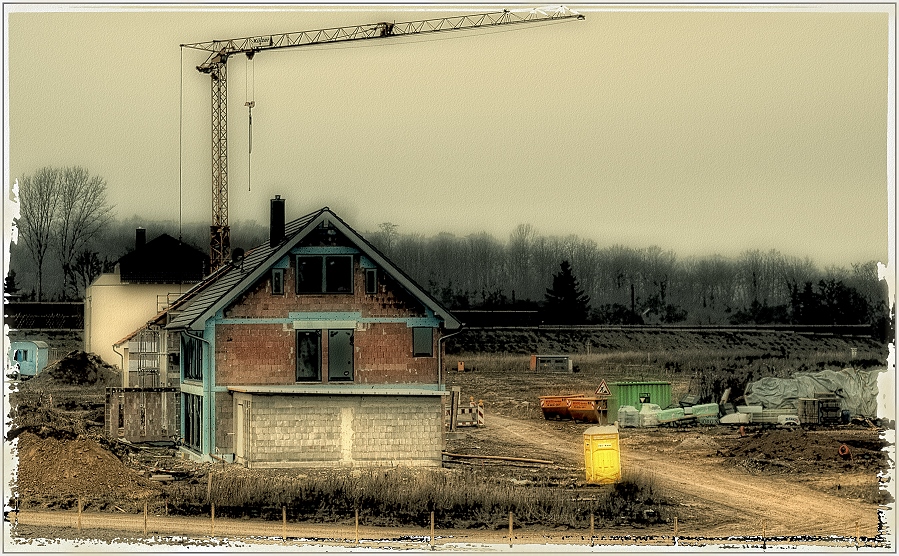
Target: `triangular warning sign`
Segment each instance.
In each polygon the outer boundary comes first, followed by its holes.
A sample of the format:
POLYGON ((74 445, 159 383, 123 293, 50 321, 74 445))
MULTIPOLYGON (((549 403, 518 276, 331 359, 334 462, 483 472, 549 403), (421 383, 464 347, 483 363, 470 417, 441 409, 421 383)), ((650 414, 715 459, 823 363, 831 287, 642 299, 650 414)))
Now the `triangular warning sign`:
POLYGON ((604 379, 603 379, 595 392, 595 395, 600 396, 611 396, 611 393, 604 379))

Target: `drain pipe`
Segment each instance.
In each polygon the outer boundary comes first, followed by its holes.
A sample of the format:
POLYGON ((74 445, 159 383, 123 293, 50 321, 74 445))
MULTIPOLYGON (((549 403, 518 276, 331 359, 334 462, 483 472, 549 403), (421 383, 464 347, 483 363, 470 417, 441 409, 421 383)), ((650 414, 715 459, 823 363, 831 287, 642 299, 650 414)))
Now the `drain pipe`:
POLYGON ((127 370, 125 366, 124 354, 116 350, 116 346, 114 343, 111 347, 114 353, 116 353, 120 358, 122 362, 121 372, 123 376, 122 377, 122 386, 125 387, 125 379, 127 375, 127 370))
POLYGON ((447 339, 462 332, 465 325, 462 325, 458 330, 450 334, 444 335, 439 338, 437 342, 438 354, 438 389, 442 381, 443 362, 442 359, 442 342, 447 339))

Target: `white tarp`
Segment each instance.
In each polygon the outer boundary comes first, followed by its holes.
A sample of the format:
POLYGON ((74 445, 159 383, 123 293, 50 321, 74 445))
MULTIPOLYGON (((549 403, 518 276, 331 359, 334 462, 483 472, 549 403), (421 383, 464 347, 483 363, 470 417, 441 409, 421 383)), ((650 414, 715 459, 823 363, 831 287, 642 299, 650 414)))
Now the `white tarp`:
POLYGON ((787 379, 770 377, 761 379, 748 385, 744 397, 748 405, 763 405, 766 409, 787 408, 798 408, 798 398, 814 398, 816 393, 834 393, 839 398, 841 409, 850 411, 851 415, 877 418, 878 375, 886 369, 868 370, 859 370, 848 368, 840 371, 826 370, 810 373, 797 373, 793 378, 787 379))

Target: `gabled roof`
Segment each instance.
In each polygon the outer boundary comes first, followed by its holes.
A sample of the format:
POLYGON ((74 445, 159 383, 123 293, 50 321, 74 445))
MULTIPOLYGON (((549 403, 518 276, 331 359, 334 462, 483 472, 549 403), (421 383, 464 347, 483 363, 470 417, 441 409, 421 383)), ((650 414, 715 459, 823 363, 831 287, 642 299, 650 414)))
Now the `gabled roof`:
POLYGON ((209 266, 209 258, 207 254, 167 234, 163 233, 145 244, 119 258, 119 262, 121 280, 127 282, 150 283, 188 283, 201 281, 206 274, 209 266))
POLYGON ((363 253, 443 321, 446 328, 453 330, 461 327, 461 323, 444 307, 411 278, 328 208, 324 208, 285 224, 285 239, 273 247, 267 242, 247 252, 239 265, 228 263, 197 286, 194 290, 201 290, 170 322, 167 328, 203 329, 207 320, 224 308, 261 278, 273 265, 321 224, 326 222, 340 232, 363 253))

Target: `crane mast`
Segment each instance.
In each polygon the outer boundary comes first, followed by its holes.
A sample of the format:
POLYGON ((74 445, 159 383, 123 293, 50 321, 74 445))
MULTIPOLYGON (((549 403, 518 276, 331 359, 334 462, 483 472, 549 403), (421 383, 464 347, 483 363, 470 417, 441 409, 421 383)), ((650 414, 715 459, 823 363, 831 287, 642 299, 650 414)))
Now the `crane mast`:
POLYGON ((550 8, 532 9, 522 13, 506 10, 496 12, 431 19, 399 23, 378 22, 370 24, 306 31, 186 44, 180 47, 209 51, 208 58, 196 68, 199 72, 209 74, 211 79, 212 117, 212 224, 210 228, 210 267, 213 271, 230 259, 230 231, 228 223, 228 164, 227 141, 227 62, 229 57, 241 53, 252 59, 256 53, 267 50, 301 47, 320 44, 417 35, 508 25, 547 22, 576 19, 583 20, 584 16, 563 6, 550 8))

